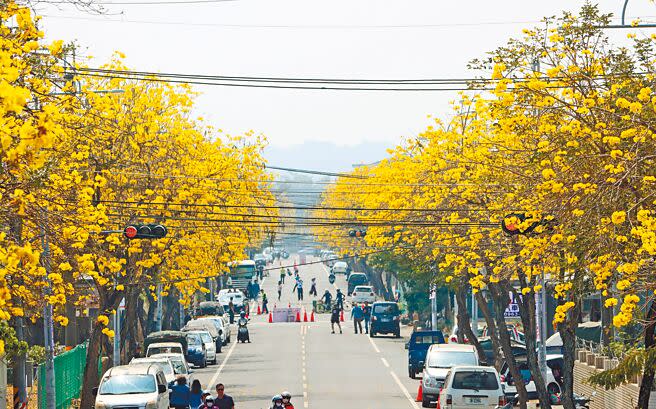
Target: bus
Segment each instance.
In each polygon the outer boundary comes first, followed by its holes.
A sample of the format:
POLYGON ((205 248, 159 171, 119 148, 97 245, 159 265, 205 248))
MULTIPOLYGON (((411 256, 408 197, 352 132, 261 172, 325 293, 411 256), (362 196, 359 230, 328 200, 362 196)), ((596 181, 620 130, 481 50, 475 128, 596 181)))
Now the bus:
POLYGON ((253 277, 256 276, 256 263, 252 260, 243 260, 236 262, 232 262, 228 265, 230 270, 229 279, 230 284, 225 287, 232 287, 241 290, 245 293, 247 292, 248 283, 252 281, 253 277))

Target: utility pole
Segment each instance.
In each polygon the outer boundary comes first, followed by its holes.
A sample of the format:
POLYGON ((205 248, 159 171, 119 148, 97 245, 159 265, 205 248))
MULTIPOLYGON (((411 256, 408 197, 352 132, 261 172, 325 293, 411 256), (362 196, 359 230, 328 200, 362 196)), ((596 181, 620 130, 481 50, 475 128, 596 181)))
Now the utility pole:
POLYGON ((540 344, 538 351, 538 361, 541 373, 544 380, 547 379, 546 347, 546 293, 546 285, 543 271, 541 274, 541 283, 542 287, 540 293, 536 295, 536 314, 537 318, 536 323, 538 326, 538 339, 540 344))
MULTIPOLYGON (((55 385, 54 360, 54 336, 53 313, 52 304, 46 301, 43 314, 44 318, 44 335, 46 358, 45 365, 46 371, 45 375, 46 383, 45 387, 46 395, 46 409, 55 409, 56 394, 55 385)), ((41 226, 43 253, 42 261, 46 271, 46 278, 51 272, 51 268, 49 242, 47 232, 47 210, 44 208, 41 226)), ((45 279, 48 283, 47 293, 49 296, 52 292, 50 285, 49 279, 45 279)))
POLYGON ((477 336, 478 336, 478 306, 474 292, 474 289, 472 288, 471 300, 472 310, 472 315, 471 328, 473 333, 477 336))
POLYGON ((431 328, 434 332, 437 328, 437 289, 435 284, 432 284, 431 287, 430 297, 431 305, 431 328))
POLYGON ((161 331, 162 329, 162 306, 163 308, 161 297, 162 288, 162 284, 161 283, 157 285, 157 298, 156 319, 156 331, 161 331))

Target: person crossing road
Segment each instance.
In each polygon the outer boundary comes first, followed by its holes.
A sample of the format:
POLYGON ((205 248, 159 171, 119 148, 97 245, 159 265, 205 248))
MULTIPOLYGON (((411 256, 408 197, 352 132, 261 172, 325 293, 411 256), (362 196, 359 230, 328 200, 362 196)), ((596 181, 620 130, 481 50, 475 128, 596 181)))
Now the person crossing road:
POLYGON ((363 333, 362 326, 362 321, 364 317, 364 314, 362 309, 359 305, 354 303, 351 312, 351 316, 354 322, 354 328, 355 334, 358 334, 358 328, 361 335, 363 333))
POLYGON ((342 310, 336 302, 335 304, 332 308, 331 313, 331 329, 333 334, 335 333, 334 326, 336 323, 339 329, 341 335, 342 334, 342 330, 340 322, 340 317, 342 310))

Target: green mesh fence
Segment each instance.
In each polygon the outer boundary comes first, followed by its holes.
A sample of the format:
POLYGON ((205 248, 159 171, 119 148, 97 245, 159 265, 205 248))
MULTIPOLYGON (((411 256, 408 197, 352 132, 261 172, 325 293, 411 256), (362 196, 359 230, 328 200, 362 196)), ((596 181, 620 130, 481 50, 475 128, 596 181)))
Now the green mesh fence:
MULTIPOLYGON (((83 379, 84 370, 86 362, 87 344, 81 344, 66 352, 59 355, 54 358, 55 383, 55 389, 56 393, 55 404, 57 409, 68 409, 72 400, 79 397, 83 379)), ((45 364, 40 364, 38 370, 38 395, 39 409, 46 408, 45 377, 45 364)))

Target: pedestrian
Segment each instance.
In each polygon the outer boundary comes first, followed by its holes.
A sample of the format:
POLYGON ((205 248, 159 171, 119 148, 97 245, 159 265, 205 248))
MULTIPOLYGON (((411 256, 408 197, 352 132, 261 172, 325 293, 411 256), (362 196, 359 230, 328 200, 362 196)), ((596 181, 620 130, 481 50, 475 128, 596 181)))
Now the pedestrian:
POLYGON ((217 396, 214 400, 214 407, 218 409, 234 409, 235 406, 233 398, 228 395, 224 393, 225 386, 221 383, 216 385, 217 396))
POLYGON ((233 301, 233 297, 230 297, 228 305, 229 309, 228 314, 229 312, 230 322, 231 324, 234 323, 235 309, 234 303, 233 301))
POLYGON ((186 376, 179 376, 176 381, 176 383, 171 387, 171 391, 169 395, 170 405, 171 408, 180 409, 187 409, 189 408, 191 396, 190 395, 190 388, 186 385, 186 376))
POLYGON ((330 309, 332 296, 328 289, 326 289, 324 294, 321 298, 321 301, 322 299, 326 311, 330 309))
POLYGON ((280 281, 283 285, 285 281, 285 272, 284 268, 281 267, 280 272, 280 281))
POLYGON ((362 307, 364 317, 365 329, 365 333, 369 334, 369 328, 371 317, 371 306, 369 306, 368 302, 365 302, 363 308, 362 307))
POLYGON ((340 317, 341 309, 336 302, 331 311, 331 329, 333 334, 335 333, 334 326, 335 323, 339 327, 340 333, 341 334, 342 334, 342 330, 340 322, 340 317))
POLYGON ((316 278, 313 277, 311 280, 311 288, 309 294, 315 297, 317 296, 316 282, 316 278))
POLYGON ((261 289, 262 299, 262 313, 267 314, 269 313, 268 306, 268 299, 266 294, 263 289, 262 291, 261 289))
POLYGON ((253 282, 251 281, 249 281, 247 285, 247 296, 250 300, 251 299, 255 298, 253 294, 253 282))
POLYGON ((278 298, 279 302, 281 300, 281 296, 283 288, 283 282, 281 281, 278 282, 278 288, 277 286, 278 292, 278 298))
POLYGON ((291 393, 287 391, 284 391, 281 395, 283 402, 283 407, 286 409, 294 409, 294 407, 292 403, 291 402, 291 393))
POLYGON ((297 277, 295 286, 294 287, 292 292, 296 291, 297 293, 297 297, 298 301, 302 301, 303 299, 303 280, 298 277, 297 277))
POLYGON ((299 273, 299 269, 296 263, 296 260, 294 263, 294 270, 295 274, 298 274, 299 273))
POLYGON ((343 309, 344 294, 340 291, 342 290, 338 288, 336 291, 336 302, 339 308, 342 309, 343 309))
POLYGON ((362 334, 362 321, 364 317, 364 314, 362 309, 358 304, 354 303, 351 312, 351 316, 354 322, 354 328, 355 334, 358 334, 358 330, 359 328, 359 333, 362 334))
POLYGON ((204 403, 202 399, 203 391, 199 380, 195 379, 192 383, 190 391, 190 403, 191 409, 196 409, 200 407, 204 403))

